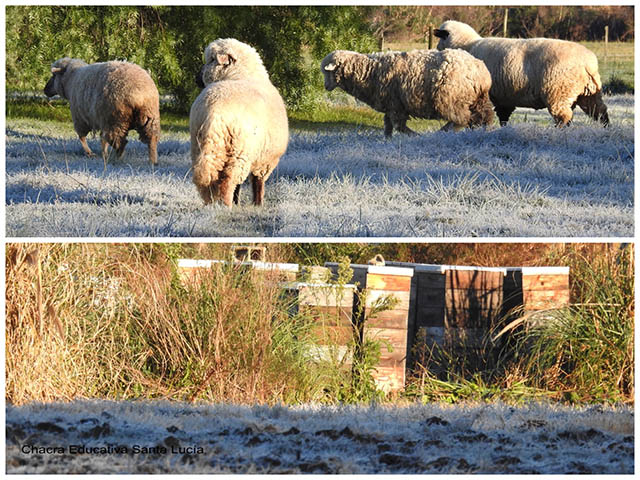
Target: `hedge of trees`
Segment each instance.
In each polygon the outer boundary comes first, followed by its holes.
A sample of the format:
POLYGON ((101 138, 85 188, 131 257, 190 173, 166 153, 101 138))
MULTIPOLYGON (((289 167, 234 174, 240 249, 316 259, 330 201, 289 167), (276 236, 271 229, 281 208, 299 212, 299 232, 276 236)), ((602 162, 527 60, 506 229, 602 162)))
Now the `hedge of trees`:
POLYGON ((172 94, 178 106, 184 108, 190 104, 197 92, 194 78, 201 65, 203 48, 216 38, 234 37, 251 44, 259 51, 275 85, 280 88, 289 106, 294 108, 308 101, 309 94, 321 81, 317 64, 305 61, 305 54, 317 59, 337 47, 358 50, 374 50, 376 42, 365 21, 367 7, 257 6, 227 7, 121 6, 8 6, 6 12, 6 72, 7 88, 41 91, 50 74, 50 66, 53 61, 64 56, 81 58, 89 63, 114 59, 127 59, 148 69, 162 92, 172 94))

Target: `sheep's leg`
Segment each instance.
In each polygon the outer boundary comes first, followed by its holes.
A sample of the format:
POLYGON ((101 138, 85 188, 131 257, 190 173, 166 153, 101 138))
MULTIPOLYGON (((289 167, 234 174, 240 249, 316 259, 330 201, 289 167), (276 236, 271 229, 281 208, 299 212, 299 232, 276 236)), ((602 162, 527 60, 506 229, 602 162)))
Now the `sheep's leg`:
POLYGON ((417 133, 405 125, 408 119, 407 115, 399 114, 395 113, 390 116, 393 127, 399 132, 410 135, 417 135, 417 133))
POLYGON ((259 206, 263 204, 264 195, 265 191, 264 187, 265 183, 265 179, 261 177, 256 176, 252 174, 251 176, 253 191, 253 197, 254 205, 259 206))
POLYGON ((241 184, 237 184, 239 185, 236 185, 233 196, 233 203, 237 205, 239 204, 239 196, 240 192, 241 184))
POLYGON ((102 156, 104 163, 105 169, 110 155, 109 148, 109 144, 105 138, 101 136, 101 146, 102 156))
POLYGON ((87 156, 91 157, 95 157, 95 155, 88 146, 86 138, 86 134, 84 135, 79 137, 81 144, 87 156))
POLYGON ((158 138, 155 134, 150 139, 148 144, 149 158, 151 164, 155 166, 156 164, 157 166, 157 146, 158 138))
POLYGON ((233 184, 230 177, 221 175, 218 182, 218 187, 219 197, 226 206, 231 207, 233 202, 235 192, 237 185, 233 184))
POLYGON ((601 122, 605 127, 609 125, 609 119, 607 111, 607 108, 602 99, 602 93, 600 91, 594 95, 586 96, 579 96, 576 103, 585 113, 595 120, 601 122))
POLYGON ((199 193, 205 204, 206 205, 211 204, 214 196, 214 190, 215 190, 213 186, 209 185, 208 186, 196 185, 197 188, 199 193))
POLYGON ((386 138, 390 138, 392 137, 393 125, 389 116, 389 114, 384 114, 384 119, 383 117, 384 125, 384 134, 386 138))
POLYGON ((570 105, 553 105, 548 107, 549 112, 553 118, 557 127, 562 127, 567 126, 571 123, 573 115, 573 111, 570 105))
POLYGON ((496 106, 495 111, 499 119, 499 122, 501 126, 506 126, 507 123, 511 115, 515 110, 515 107, 509 107, 499 106, 501 107, 496 106))
POLYGON ((118 159, 121 159, 123 155, 125 147, 127 143, 127 139, 125 138, 121 138, 114 147, 116 151, 118 159))

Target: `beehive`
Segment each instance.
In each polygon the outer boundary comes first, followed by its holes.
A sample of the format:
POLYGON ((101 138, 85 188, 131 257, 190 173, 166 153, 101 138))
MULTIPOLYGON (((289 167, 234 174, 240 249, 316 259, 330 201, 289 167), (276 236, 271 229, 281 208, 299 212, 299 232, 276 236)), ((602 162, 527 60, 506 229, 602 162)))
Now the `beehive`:
POLYGON ((355 332, 352 321, 355 286, 349 284, 340 286, 326 283, 315 283, 289 282, 282 285, 283 289, 292 301, 293 309, 292 313, 302 313, 309 316, 313 319, 313 326, 310 332, 312 347, 309 353, 313 359, 341 362, 346 366, 351 366, 348 345, 353 339, 355 332))
MULTIPOLYGON (((366 301, 363 309, 364 318, 355 318, 355 323, 360 326, 362 339, 380 340, 382 344, 380 361, 373 374, 377 387, 385 391, 398 391, 404 389, 406 364, 408 333, 408 317, 413 270, 408 268, 352 264, 353 275, 350 282, 358 285, 359 294, 356 298, 355 308, 358 309, 358 299, 366 288, 366 301), (393 295, 398 301, 394 308, 379 313, 373 318, 369 318, 377 300, 386 295, 393 295), (390 345, 391 349, 385 348, 386 344, 390 345)), ((324 264, 335 272, 338 264, 329 262, 324 264)))
POLYGON ((432 352, 435 345, 446 350, 449 355, 483 355, 489 345, 488 336, 510 311, 515 311, 519 314, 567 305, 569 301, 569 267, 478 267, 387 262, 392 265, 413 268, 415 272, 412 291, 416 296, 410 300, 409 325, 409 342, 408 365, 412 369, 418 356, 425 357, 425 349, 432 352))
MULTIPOLYGON (((234 262, 234 266, 239 268, 263 272, 269 275, 273 276, 274 281, 295 281, 299 268, 298 264, 286 263, 276 263, 253 261, 248 261, 244 262, 234 262)), ((177 264, 179 277, 183 283, 197 281, 198 275, 216 265, 228 265, 228 262, 224 260, 207 260, 179 259, 177 264)))
POLYGON ((570 300, 569 267, 507 267, 504 285, 505 306, 510 309, 521 306, 524 314, 568 305, 570 300))

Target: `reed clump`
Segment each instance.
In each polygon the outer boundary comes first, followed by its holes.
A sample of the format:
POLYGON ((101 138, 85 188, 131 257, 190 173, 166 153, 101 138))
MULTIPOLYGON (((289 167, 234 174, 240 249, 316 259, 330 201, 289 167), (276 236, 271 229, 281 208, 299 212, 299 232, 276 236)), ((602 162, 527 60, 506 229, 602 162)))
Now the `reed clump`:
POLYGON ((161 398, 252 403, 293 402, 323 400, 322 376, 329 370, 306 359, 305 346, 310 320, 302 315, 292 316, 275 278, 228 263, 204 272, 197 283, 182 282, 171 259, 181 249, 146 245, 133 246, 110 244, 13 244, 7 246, 7 332, 6 341, 7 401, 16 404, 34 401, 70 400, 76 398, 161 398))

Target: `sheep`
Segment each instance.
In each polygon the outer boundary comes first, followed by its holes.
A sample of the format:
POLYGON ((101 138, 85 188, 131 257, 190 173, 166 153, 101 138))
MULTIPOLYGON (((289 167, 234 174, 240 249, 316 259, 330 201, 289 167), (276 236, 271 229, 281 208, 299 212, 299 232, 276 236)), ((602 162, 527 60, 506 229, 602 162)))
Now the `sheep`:
POLYGON ((366 54, 342 50, 337 50, 328 54, 321 63, 325 89, 331 91, 338 87, 378 111, 384 113, 384 137, 391 138, 393 129, 406 134, 416 133, 405 125, 409 117, 430 118, 441 118, 448 121, 443 130, 486 125, 493 121, 493 112, 488 93, 491 86, 491 77, 484 64, 465 52, 458 50, 448 50, 441 52, 434 50, 416 50, 409 52, 381 52, 366 54))
POLYGON ((516 107, 527 107, 537 109, 547 108, 557 126, 565 126, 571 122, 576 104, 588 115, 605 126, 609 124, 607 109, 602 99, 602 87, 596 56, 586 48, 573 42, 543 38, 521 39, 495 38, 483 38, 468 25, 460 22, 448 20, 435 30, 435 36, 439 37, 438 49, 459 48, 469 52, 475 57, 484 61, 492 76, 491 98, 501 125, 505 126, 516 107))
POLYGON ((194 183, 206 205, 217 199, 229 207, 238 204, 240 185, 251 176, 254 206, 263 205, 265 183, 287 148, 289 138, 287 113, 284 102, 278 91, 273 85, 257 51, 252 47, 235 39, 216 39, 205 48, 204 63, 195 80, 205 87, 193 103, 190 112, 191 157, 194 183))
POLYGON ((58 95, 69 101, 73 124, 85 152, 90 157, 95 156, 87 144, 86 137, 90 131, 101 131, 102 155, 106 168, 109 144, 116 151, 118 158, 122 157, 127 141, 128 130, 136 129, 140 136, 140 140, 148 146, 149 158, 152 165, 157 165, 157 145, 160 133, 159 95, 155 84, 148 73, 136 64, 122 61, 116 61, 88 64, 81 60, 66 57, 53 62, 51 69, 52 76, 43 90, 48 97, 58 95))

